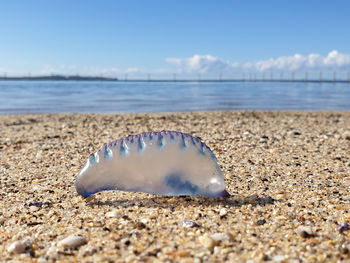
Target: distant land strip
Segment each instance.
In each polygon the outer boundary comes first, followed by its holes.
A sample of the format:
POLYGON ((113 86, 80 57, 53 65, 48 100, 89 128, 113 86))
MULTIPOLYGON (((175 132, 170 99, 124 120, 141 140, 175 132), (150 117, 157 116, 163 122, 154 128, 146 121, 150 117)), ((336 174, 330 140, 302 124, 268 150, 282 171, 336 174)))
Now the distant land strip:
POLYGON ((67 75, 51 75, 49 76, 18 76, 14 77, 6 76, 0 76, 0 81, 16 80, 21 81, 102 81, 135 82, 273 82, 296 83, 345 83, 350 84, 350 79, 345 80, 343 79, 276 79, 267 79, 269 78, 261 79, 258 78, 254 79, 241 79, 205 79, 206 78, 198 79, 138 79, 121 79, 109 77, 95 76, 89 76, 67 75))
POLYGON ((77 81, 117 81, 118 79, 119 78, 115 78, 96 76, 89 76, 69 75, 50 75, 48 76, 24 76, 10 77, 4 76, 0 77, 0 80, 36 80, 34 81, 41 80, 45 80, 64 81, 68 81, 72 80, 77 81))

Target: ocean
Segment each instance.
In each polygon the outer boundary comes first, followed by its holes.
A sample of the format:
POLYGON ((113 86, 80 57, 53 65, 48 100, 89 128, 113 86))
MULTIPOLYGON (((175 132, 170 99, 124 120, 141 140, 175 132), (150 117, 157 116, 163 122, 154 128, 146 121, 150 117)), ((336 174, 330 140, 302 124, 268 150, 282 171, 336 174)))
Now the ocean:
POLYGON ((2 80, 0 84, 0 114, 52 113, 121 113, 211 111, 246 110, 285 110, 318 111, 345 111, 350 110, 350 83, 270 82, 135 82, 80 81, 18 81, 2 80))

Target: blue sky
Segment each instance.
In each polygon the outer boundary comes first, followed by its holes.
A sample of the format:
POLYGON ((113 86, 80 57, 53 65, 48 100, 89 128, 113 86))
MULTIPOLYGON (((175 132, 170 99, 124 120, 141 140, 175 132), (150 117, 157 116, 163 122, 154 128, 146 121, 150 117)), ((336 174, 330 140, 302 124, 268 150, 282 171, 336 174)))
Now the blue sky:
POLYGON ((147 73, 169 75, 172 71, 181 74, 215 74, 222 72, 278 70, 327 69, 350 70, 350 1, 203 1, 164 0, 160 1, 99 1, 79 0, 33 1, 6 0, 1 2, 0 11, 0 73, 15 74, 44 74, 49 73, 122 75, 126 73, 135 75, 147 73))

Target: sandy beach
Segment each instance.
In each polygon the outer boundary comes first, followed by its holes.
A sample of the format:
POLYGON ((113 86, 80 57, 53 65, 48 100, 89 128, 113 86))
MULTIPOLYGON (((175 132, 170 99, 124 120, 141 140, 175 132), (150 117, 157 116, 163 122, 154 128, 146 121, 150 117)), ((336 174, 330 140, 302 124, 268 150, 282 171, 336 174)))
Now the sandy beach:
POLYGON ((350 112, 264 112, 235 111, 164 114, 55 114, 31 115, 0 115, 0 262, 248 262, 350 262, 350 203, 350 112), (224 175, 230 197, 226 199, 209 199, 197 197, 164 197, 146 194, 111 191, 96 194, 92 200, 83 200, 75 190, 75 178, 88 156, 103 145, 113 140, 141 132, 163 130, 176 130, 200 137, 214 152, 224 175))

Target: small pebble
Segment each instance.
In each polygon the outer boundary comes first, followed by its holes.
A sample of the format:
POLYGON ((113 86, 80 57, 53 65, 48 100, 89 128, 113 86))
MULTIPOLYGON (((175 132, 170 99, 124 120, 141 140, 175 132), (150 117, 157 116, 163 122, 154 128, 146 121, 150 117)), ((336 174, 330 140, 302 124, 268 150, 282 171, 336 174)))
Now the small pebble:
POLYGON ((349 131, 345 131, 347 132, 344 132, 344 137, 346 140, 350 140, 350 132, 349 131))
POLYGON ((207 234, 205 234, 201 236, 200 235, 199 240, 200 244, 204 247, 210 250, 212 250, 217 243, 217 241, 216 241, 211 237, 207 234))
POLYGON ((46 255, 48 258, 55 258, 57 255, 59 251, 59 249, 54 245, 52 246, 47 250, 46 255))
POLYGON ((350 254, 350 244, 345 244, 345 243, 341 245, 340 244, 339 250, 341 253, 346 254, 350 254))
POLYGON ((17 241, 13 242, 7 249, 9 253, 13 253, 18 254, 26 252, 26 248, 27 246, 25 242, 23 241, 17 241))
POLYGON ((142 222, 137 222, 135 225, 137 229, 141 230, 142 229, 146 228, 146 225, 142 222))
POLYGON ((309 226, 300 226, 295 230, 296 232, 296 233, 304 238, 308 238, 314 236, 314 233, 311 227, 309 226))
POLYGON ((113 218, 121 216, 119 215, 121 214, 114 210, 112 211, 107 212, 105 216, 108 218, 113 218))
POLYGON ((222 216, 228 215, 227 214, 227 209, 223 208, 221 209, 220 210, 219 215, 222 216))
POLYGON ((121 244, 122 242, 125 246, 129 246, 131 243, 131 242, 128 238, 125 238, 121 240, 121 244))
POLYGON ((263 225, 267 222, 266 221, 265 219, 261 219, 257 221, 257 225, 263 225))
POLYGON ((214 233, 216 234, 212 234, 210 237, 217 243, 227 240, 225 241, 229 241, 232 237, 233 236, 227 233, 214 233))
POLYGON ((349 228, 350 228, 348 223, 345 222, 345 223, 338 225, 337 230, 340 232, 338 233, 343 233, 345 231, 349 230, 349 228))
POLYGON ((41 202, 33 202, 29 203, 29 206, 42 207, 43 203, 41 202))
POLYGON ((71 235, 62 240, 58 243, 58 246, 65 247, 69 247, 67 248, 74 247, 78 247, 83 245, 87 243, 87 241, 84 237, 80 236, 71 235))
POLYGON ((182 223, 183 227, 187 228, 200 227, 201 225, 196 222, 192 220, 191 220, 186 219, 182 221, 182 223))
POLYGON ((149 222, 147 218, 143 218, 139 221, 141 222, 145 224, 145 225, 149 222))

